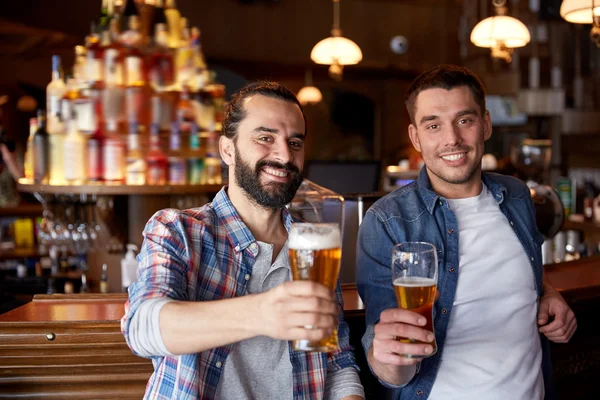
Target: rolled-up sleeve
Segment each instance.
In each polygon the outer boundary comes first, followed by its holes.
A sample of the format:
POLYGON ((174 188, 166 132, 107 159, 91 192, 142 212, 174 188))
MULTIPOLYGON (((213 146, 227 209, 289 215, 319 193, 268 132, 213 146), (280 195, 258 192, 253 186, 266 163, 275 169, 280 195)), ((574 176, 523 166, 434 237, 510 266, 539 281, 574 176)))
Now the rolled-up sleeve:
POLYGON ((121 329, 127 343, 133 352, 137 354, 131 344, 131 322, 141 304, 150 299, 166 298, 176 300, 188 300, 188 279, 193 281, 195 272, 189 266, 194 264, 191 259, 190 243, 186 235, 185 225, 178 210, 168 209, 157 212, 147 223, 143 233, 144 239, 138 258, 137 280, 128 289, 129 296, 125 306, 125 313, 121 320, 121 329))

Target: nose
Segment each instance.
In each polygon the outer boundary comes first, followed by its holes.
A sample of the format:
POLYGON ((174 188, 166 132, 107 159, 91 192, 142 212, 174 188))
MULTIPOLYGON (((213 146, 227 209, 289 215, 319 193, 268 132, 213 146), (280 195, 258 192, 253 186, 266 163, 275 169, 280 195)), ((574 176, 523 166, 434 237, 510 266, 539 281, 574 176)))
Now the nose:
POLYGON ((446 129, 444 137, 444 143, 446 147, 448 147, 452 148, 460 145, 462 141, 459 127, 455 125, 450 125, 450 127, 446 129))
POLYGON ((284 138, 280 138, 280 139, 276 141, 273 147, 273 158, 277 161, 283 164, 287 164, 287 163, 292 161, 293 157, 290 149, 288 145, 288 141, 284 138))

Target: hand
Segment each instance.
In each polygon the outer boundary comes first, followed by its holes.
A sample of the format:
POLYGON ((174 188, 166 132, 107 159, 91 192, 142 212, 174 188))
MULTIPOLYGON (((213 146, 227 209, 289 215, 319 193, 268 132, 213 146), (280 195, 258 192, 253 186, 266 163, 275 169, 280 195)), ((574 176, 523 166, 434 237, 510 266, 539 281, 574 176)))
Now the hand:
POLYGON ((538 332, 543 333, 549 340, 558 343, 567 343, 573 335, 577 327, 577 322, 574 314, 558 291, 545 284, 544 293, 540 300, 538 315, 538 323, 541 327, 538 332), (548 323, 550 317, 554 318, 553 322, 548 323))
POLYGON ((408 365, 415 364, 421 360, 417 358, 407 358, 402 354, 419 355, 423 356, 431 354, 433 350, 432 346, 428 344, 403 343, 397 340, 396 337, 402 337, 409 338, 425 342, 431 342, 434 338, 434 333, 420 327, 426 324, 425 318, 419 314, 405 309, 387 309, 382 312, 380 316, 380 322, 374 327, 375 335, 373 342, 373 357, 378 361, 385 364, 398 365, 408 365))
POLYGON ((338 317, 340 309, 333 292, 321 284, 309 281, 288 281, 260 295, 259 311, 260 317, 258 321, 261 325, 260 329, 262 334, 281 340, 321 340, 331 335, 338 326, 338 317))

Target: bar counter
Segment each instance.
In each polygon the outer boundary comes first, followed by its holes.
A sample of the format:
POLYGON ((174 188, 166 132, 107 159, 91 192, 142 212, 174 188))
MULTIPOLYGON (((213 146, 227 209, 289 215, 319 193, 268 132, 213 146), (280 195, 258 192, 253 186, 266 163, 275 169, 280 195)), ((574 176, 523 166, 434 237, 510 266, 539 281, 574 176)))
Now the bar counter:
MULTIPOLYGON (((120 330, 120 319, 123 315, 126 294, 53 295, 36 295, 30 303, 0 315, 0 399, 19 398, 62 399, 88 398, 101 399, 138 399, 143 396, 145 385, 153 369, 150 361, 133 355, 126 344, 120 330)), ((560 398, 599 398, 591 395, 600 391, 592 386, 600 371, 600 349, 594 329, 600 297, 600 255, 567 263, 546 266, 546 276, 550 283, 561 292, 575 311, 579 322, 578 332, 568 345, 553 345, 554 379, 560 398)), ((343 285, 345 317, 351 328, 351 342, 356 348, 357 361, 361 367, 361 377, 369 398, 381 398, 381 388, 370 374, 360 344, 360 338, 364 331, 364 307, 354 285, 343 285)))

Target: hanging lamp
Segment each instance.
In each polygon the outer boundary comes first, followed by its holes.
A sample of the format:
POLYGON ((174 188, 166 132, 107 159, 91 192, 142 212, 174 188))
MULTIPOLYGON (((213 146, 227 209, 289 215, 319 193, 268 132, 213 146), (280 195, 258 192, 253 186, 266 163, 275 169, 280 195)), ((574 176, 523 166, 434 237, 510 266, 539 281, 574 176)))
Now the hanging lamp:
POLYGON ((479 47, 490 48, 492 58, 497 59, 502 59, 509 63, 511 62, 513 49, 527 45, 530 41, 530 34, 526 26, 519 20, 507 15, 506 0, 492 0, 495 10, 495 15, 491 17, 486 18, 478 23, 473 29, 471 33, 470 40, 474 45, 479 47))
POLYGON ((312 72, 310 69, 306 71, 305 80, 305 86, 301 88, 297 95, 298 101, 303 105, 311 104, 315 104, 319 103, 322 99, 322 93, 317 87, 313 86, 312 79, 312 72))
POLYGON ((577 24, 592 24, 590 35, 591 40, 600 48, 600 0, 563 0, 560 10, 560 14, 566 21, 577 24))
POLYGON ((331 32, 331 36, 318 42, 312 49, 310 57, 316 64, 330 65, 329 72, 330 77, 335 80, 341 80, 343 75, 343 65, 353 65, 359 63, 362 59, 362 52, 359 46, 351 40, 342 36, 342 32, 340 26, 339 4, 341 0, 333 0, 334 12, 333 26, 331 32))

